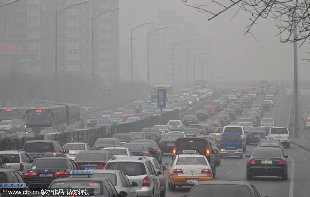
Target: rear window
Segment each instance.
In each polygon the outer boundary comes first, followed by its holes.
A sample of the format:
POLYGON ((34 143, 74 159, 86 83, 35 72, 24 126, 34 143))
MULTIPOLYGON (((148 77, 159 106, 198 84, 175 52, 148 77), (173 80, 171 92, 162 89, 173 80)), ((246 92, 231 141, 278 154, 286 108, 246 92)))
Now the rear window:
POLYGON ((132 176, 146 175, 147 174, 144 163, 138 162, 111 162, 106 165, 105 169, 114 170, 118 170, 122 171, 125 175, 132 176))
POLYGON ((116 143, 115 139, 108 138, 110 139, 100 139, 96 140, 95 145, 106 144, 115 145, 116 143))
POLYGON ((128 148, 130 152, 131 151, 142 151, 146 150, 146 148, 144 144, 124 144, 123 146, 128 148))
POLYGON ((63 148, 67 150, 85 150, 85 144, 65 144, 63 148))
POLYGON ((221 141, 224 142, 240 142, 241 140, 241 136, 239 135, 225 135, 227 134, 221 136, 221 141))
POLYGON ((23 149, 27 152, 55 152, 55 147, 54 149, 53 143, 47 142, 32 142, 30 143, 26 143, 23 149))
POLYGON ((82 188, 87 189, 94 189, 94 195, 104 195, 103 190, 101 182, 96 181, 86 180, 80 181, 82 180, 75 181, 77 180, 74 180, 70 181, 66 181, 56 182, 51 185, 50 188, 64 189, 68 188, 73 189, 78 189, 82 188))
POLYGON ((288 132, 287 128, 271 128, 271 134, 288 134, 288 132))
POLYGON ((219 185, 221 184, 214 185, 210 185, 205 184, 201 185, 198 185, 192 188, 189 194, 188 195, 189 197, 204 196, 206 195, 206 193, 210 196, 223 197, 227 197, 228 195, 226 194, 229 194, 229 197, 253 197, 251 190, 247 186, 239 185, 219 185))
POLYGON ((105 178, 110 180, 115 187, 117 184, 117 178, 115 174, 109 173, 93 173, 93 175, 94 177, 105 178))
POLYGON ((225 133, 237 133, 242 134, 242 128, 240 127, 226 127, 224 130, 225 133))
POLYGON ((122 140, 131 140, 131 136, 128 134, 123 134, 119 133, 121 134, 115 134, 114 133, 113 138, 116 138, 122 140))
POLYGON ((7 177, 6 177, 5 173, 1 173, 0 171, 0 183, 5 183, 9 182, 7 181, 7 177))
POLYGON ((182 138, 184 139, 179 139, 177 143, 177 147, 178 151, 182 152, 184 150, 196 150, 201 154, 203 154, 206 147, 210 148, 208 142, 204 139, 188 139, 182 138))
POLYGON ((280 150, 273 150, 267 149, 269 150, 254 150, 252 154, 254 156, 252 157, 259 158, 267 158, 282 157, 282 154, 280 150))
POLYGON ((108 156, 107 154, 109 153, 105 152, 99 153, 98 152, 94 153, 88 152, 81 152, 76 156, 75 161, 96 161, 100 162, 109 160, 108 156))
POLYGON ((201 157, 179 157, 176 163, 176 165, 208 165, 208 164, 205 158, 201 157))
POLYGON ((110 152, 111 152, 112 155, 127 155, 127 153, 126 149, 104 149, 106 150, 110 152))
POLYGON ((40 169, 67 169, 67 163, 65 159, 38 159, 40 160, 35 160, 31 166, 32 171, 33 170, 40 169))
POLYGON ((144 139, 145 137, 144 138, 144 133, 130 133, 132 139, 144 139))
POLYGON ((0 157, 4 163, 20 163, 20 158, 19 154, 1 154, 0 157))

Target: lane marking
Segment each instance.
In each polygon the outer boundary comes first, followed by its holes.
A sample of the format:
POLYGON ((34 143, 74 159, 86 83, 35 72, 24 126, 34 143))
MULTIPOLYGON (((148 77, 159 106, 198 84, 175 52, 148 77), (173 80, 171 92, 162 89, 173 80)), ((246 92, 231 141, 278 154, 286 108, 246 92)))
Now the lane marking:
POLYGON ((294 182, 295 176, 295 162, 290 156, 289 158, 292 163, 290 177, 289 176, 290 180, 289 195, 289 197, 294 197, 294 188, 295 180, 294 182))

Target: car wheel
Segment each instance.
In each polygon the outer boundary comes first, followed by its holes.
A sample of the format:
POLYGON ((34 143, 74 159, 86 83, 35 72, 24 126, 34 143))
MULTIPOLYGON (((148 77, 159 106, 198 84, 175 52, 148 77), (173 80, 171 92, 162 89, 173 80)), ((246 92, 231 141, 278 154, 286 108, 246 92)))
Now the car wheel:
POLYGON ((246 174, 246 179, 248 180, 252 180, 253 178, 252 174, 251 173, 247 171, 246 174))
POLYGON ((176 190, 176 186, 173 184, 169 182, 169 187, 170 191, 175 191, 176 190))
POLYGON ((282 178, 283 181, 287 181, 288 180, 288 176, 287 171, 283 173, 282 178))

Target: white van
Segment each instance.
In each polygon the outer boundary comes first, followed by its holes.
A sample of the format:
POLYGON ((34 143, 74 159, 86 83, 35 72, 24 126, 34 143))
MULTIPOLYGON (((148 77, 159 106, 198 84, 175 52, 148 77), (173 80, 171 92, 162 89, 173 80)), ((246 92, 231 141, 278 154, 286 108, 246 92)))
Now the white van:
POLYGON ((284 147, 290 148, 290 134, 289 130, 285 127, 273 127, 271 128, 270 129, 269 134, 268 136, 276 140, 279 140, 284 147))

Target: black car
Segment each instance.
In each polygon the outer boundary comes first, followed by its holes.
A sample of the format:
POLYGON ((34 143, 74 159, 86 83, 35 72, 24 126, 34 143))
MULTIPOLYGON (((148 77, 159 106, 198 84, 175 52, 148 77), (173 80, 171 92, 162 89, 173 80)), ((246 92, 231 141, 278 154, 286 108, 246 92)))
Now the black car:
POLYGON ((139 140, 134 140, 133 143, 141 143, 146 145, 149 149, 149 153, 150 153, 152 157, 156 158, 159 163, 163 162, 162 161, 163 154, 162 150, 158 147, 157 143, 153 140, 145 139, 137 139, 139 140))
POLYGON ((258 190, 255 187, 255 186, 249 183, 240 181, 203 181, 193 186, 187 196, 188 197, 193 197, 204 196, 213 197, 228 197, 226 196, 233 197, 261 197, 258 190))
POLYGON ((63 149, 57 141, 47 140, 29 140, 24 144, 23 149, 33 161, 34 159, 38 158, 47 157, 64 157, 66 156, 65 153, 69 152, 64 150, 63 149))
POLYGON ((258 148, 254 149, 251 155, 246 156, 250 158, 249 159, 246 166, 246 176, 247 180, 251 180, 255 176, 277 176, 282 177, 282 180, 286 181, 288 178, 288 171, 286 159, 288 157, 287 155, 283 155, 282 151, 280 149, 261 147, 263 148, 258 148))
POLYGON ((265 137, 267 134, 266 128, 262 127, 252 127, 247 133, 247 138, 246 143, 249 144, 254 143, 258 144, 261 139, 265 138, 265 137))
POLYGON ((37 158, 32 164, 29 169, 24 173, 23 178, 29 188, 47 188, 54 179, 67 177, 70 175, 70 171, 76 169, 76 167, 75 163, 71 160, 65 157, 46 157, 44 158, 37 158))
POLYGON ((159 147, 163 152, 164 153, 172 153, 172 151, 175 146, 176 140, 182 137, 180 135, 170 134, 165 134, 165 136, 164 134, 159 142, 159 147))

